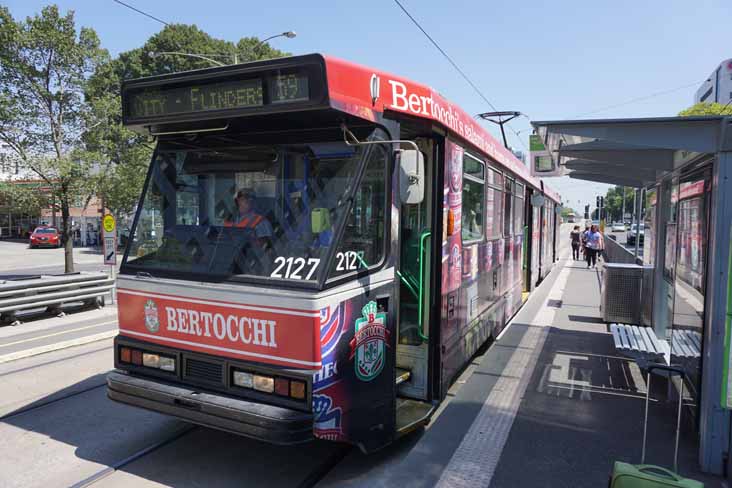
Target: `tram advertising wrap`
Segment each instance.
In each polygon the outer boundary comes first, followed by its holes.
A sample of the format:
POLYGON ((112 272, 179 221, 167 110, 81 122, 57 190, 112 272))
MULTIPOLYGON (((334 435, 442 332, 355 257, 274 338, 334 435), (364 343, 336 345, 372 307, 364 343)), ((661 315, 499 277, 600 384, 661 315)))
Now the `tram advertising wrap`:
MULTIPOLYGON (((427 424, 459 373, 483 344, 500 333, 522 303, 523 284, 540 282, 550 268, 555 244, 552 202, 560 201, 528 169, 465 112, 425 85, 328 56, 311 54, 125 81, 122 86, 123 124, 141 134, 156 136, 156 146, 117 278, 119 334, 115 339, 114 370, 107 376, 108 396, 113 400, 267 442, 290 445, 319 439, 351 443, 368 454, 427 424), (524 248, 531 249, 534 265, 543 259, 540 272, 530 266, 522 273, 524 248), (528 194, 545 197, 547 206, 529 211, 528 194), (525 232, 525 215, 532 215, 531 232, 525 232)), ((691 225, 690 270, 700 258, 693 236, 700 231, 691 225)))

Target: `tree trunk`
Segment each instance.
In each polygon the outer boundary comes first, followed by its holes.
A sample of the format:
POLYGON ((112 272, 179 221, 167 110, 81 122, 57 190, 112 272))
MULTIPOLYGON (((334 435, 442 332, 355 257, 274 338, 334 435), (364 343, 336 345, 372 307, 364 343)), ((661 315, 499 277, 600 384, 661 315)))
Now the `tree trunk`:
POLYGON ((62 241, 65 251, 64 250, 65 260, 65 273, 74 273, 73 248, 73 239, 71 233, 70 216, 68 200, 67 198, 62 198, 61 207, 62 226, 63 232, 62 237, 62 241))

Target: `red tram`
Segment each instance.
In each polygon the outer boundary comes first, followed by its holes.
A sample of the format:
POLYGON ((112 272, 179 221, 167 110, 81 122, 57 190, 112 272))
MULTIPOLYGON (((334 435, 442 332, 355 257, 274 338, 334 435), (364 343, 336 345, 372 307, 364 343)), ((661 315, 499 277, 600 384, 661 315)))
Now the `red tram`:
POLYGON ((124 124, 158 139, 118 278, 119 334, 115 341, 115 371, 108 375, 108 394, 111 399, 270 442, 288 444, 320 438, 353 443, 368 452, 382 447, 404 433, 427 422, 457 374, 481 345, 501 331, 534 286, 549 272, 556 258, 559 197, 530 175, 526 167, 464 112, 424 85, 330 57, 307 55, 133 80, 123 84, 124 124))

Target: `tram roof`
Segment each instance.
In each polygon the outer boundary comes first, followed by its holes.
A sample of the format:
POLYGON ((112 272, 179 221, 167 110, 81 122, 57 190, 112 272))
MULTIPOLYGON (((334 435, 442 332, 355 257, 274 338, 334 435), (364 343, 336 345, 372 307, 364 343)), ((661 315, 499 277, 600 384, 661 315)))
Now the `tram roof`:
MULTIPOLYGON (((397 113, 429 121, 445 128, 450 135, 462 140, 535 188, 542 189, 545 195, 556 202, 561 203, 560 195, 530 173, 528 167, 499 142, 471 116, 459 107, 451 103, 430 87, 398 76, 337 58, 318 54, 309 54, 153 76, 123 82, 123 121, 135 130, 149 130, 159 124, 164 127, 173 126, 171 130, 181 130, 176 124, 189 124, 204 120, 228 119, 272 113, 280 114, 331 108, 375 123, 382 117, 397 113), (285 103, 290 100, 263 101, 260 89, 256 103, 234 107, 221 107, 192 110, 193 100, 187 100, 178 87, 195 86, 197 90, 197 103, 201 104, 203 85, 208 82, 215 87, 233 79, 244 92, 252 87, 243 86, 246 80, 256 80, 254 84, 270 83, 277 72, 288 73, 298 69, 311 79, 311 96, 285 103), (172 104, 165 98, 156 94, 156 90, 167 91, 172 104), (137 102, 148 105, 146 109, 131 111, 137 102), (177 111, 176 106, 187 104, 186 111, 177 111), (149 99, 146 90, 153 92, 149 99)), ((226 93, 234 96, 230 88, 226 93)))
POLYGON ((675 117, 541 121, 532 122, 552 160, 556 172, 577 179, 640 188, 652 185, 669 173, 702 155, 732 150, 732 116, 700 116, 696 117, 675 117))
POLYGON ((430 87, 405 78, 330 56, 325 56, 330 103, 333 107, 359 117, 374 121, 378 113, 397 112, 432 121, 446 128, 455 136, 461 138, 535 188, 543 190, 546 196, 560 204, 561 196, 548 185, 530 173, 529 168, 519 160, 471 116, 458 106, 450 102, 435 90, 430 87))

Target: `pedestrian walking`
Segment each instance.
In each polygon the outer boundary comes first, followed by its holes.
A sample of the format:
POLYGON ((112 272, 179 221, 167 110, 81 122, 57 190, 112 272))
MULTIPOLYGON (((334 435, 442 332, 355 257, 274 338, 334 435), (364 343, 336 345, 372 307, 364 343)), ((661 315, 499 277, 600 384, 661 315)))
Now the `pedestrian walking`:
POLYGON ((573 229, 570 233, 570 237, 572 250, 573 260, 580 260, 580 254, 581 236, 580 227, 576 224, 573 229))
POLYGON ((585 225, 585 227, 584 231, 582 231, 580 238, 580 250, 583 255, 585 260, 586 260, 587 254, 586 248, 587 244, 587 234, 589 233, 590 229, 589 225, 585 225))
POLYGON ((585 250, 588 270, 591 267, 596 267, 597 255, 600 251, 602 247, 602 237, 596 225, 592 225, 586 235, 586 248, 585 250))

